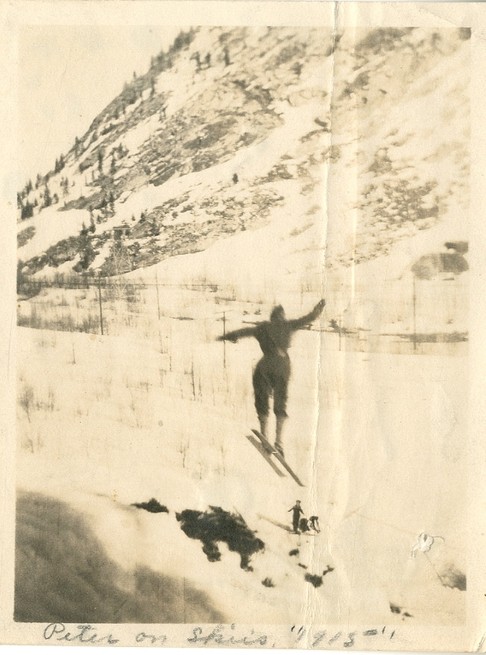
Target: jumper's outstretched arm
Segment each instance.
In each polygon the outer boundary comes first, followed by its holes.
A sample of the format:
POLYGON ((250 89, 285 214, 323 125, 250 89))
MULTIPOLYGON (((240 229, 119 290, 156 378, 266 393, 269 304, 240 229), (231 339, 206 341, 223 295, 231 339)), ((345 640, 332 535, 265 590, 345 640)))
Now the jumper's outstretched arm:
POLYGON ((310 313, 302 317, 288 321, 292 329, 296 330, 304 327, 319 317, 323 310, 325 305, 325 300, 321 299, 317 304, 310 313))
POLYGON ((224 340, 235 342, 240 338, 254 336, 255 334, 255 327, 249 327, 247 328, 241 328, 241 329, 226 333, 225 335, 222 335, 217 338, 218 341, 226 341, 224 340))

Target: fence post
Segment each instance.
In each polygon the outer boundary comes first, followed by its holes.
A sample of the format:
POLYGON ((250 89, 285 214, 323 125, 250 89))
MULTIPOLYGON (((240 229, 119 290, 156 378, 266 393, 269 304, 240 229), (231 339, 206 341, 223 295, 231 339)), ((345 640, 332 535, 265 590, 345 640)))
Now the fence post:
POLYGON ((157 299, 158 317, 159 322, 160 320, 160 305, 159 292, 158 279, 158 275, 156 272, 156 291, 157 299))
POLYGON ((414 273, 413 276, 413 350, 416 351, 417 345, 416 321, 416 277, 414 273))
POLYGON ((101 335, 105 334, 104 333, 103 326, 103 316, 102 307, 101 286, 101 273, 99 273, 98 280, 98 290, 99 300, 100 320, 100 325, 101 335))
POLYGON ((226 342, 225 338, 226 334, 226 314, 227 313, 223 312, 223 363, 225 370, 226 368, 226 342))

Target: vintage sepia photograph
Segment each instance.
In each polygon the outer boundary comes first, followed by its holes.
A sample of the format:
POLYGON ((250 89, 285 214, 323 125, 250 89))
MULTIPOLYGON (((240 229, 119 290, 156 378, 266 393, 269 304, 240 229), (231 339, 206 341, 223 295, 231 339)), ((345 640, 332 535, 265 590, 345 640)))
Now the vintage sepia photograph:
POLYGON ((17 26, 17 119, 15 334, 15 510, 12 621, 31 643, 167 646, 168 625, 186 629, 178 645, 380 650, 414 649, 402 631, 462 630, 468 621, 468 525, 471 176, 472 25, 440 20, 430 24, 351 20, 282 22, 208 21, 185 10, 185 19, 125 23, 32 21, 17 26))

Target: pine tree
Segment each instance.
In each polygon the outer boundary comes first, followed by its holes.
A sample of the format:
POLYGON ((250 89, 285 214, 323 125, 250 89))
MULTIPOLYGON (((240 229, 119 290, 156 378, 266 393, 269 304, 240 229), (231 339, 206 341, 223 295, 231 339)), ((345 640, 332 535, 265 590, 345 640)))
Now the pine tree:
POLYGON ((102 148, 99 148, 98 151, 98 168, 100 173, 104 172, 103 171, 103 152, 102 148))
POLYGON ((23 220, 29 218, 33 216, 33 211, 34 205, 32 205, 32 204, 28 202, 22 207, 21 212, 21 220, 23 220))
POLYGON ((68 194, 69 196, 69 182, 67 178, 68 177, 64 177, 61 183, 61 186, 63 191, 63 195, 64 199, 68 194))
POLYGON ((49 188, 47 184, 47 182, 45 186, 44 197, 44 207, 48 207, 52 204, 52 200, 49 188))
POLYGON ((94 250, 88 232, 84 223, 80 234, 79 247, 80 254, 79 267, 80 270, 87 270, 92 262, 95 256, 94 250))

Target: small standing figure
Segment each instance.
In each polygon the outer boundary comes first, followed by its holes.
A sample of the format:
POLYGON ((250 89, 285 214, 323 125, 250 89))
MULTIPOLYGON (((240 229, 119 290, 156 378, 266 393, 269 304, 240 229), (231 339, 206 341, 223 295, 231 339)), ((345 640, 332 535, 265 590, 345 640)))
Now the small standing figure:
POLYGON ((276 430, 275 449, 283 458, 284 454, 282 434, 283 426, 287 416, 286 410, 288 394, 288 385, 291 371, 288 350, 290 346, 292 334, 296 331, 305 327, 319 317, 325 305, 325 301, 321 300, 310 313, 297 319, 287 320, 283 307, 279 305, 272 310, 269 321, 259 323, 254 327, 243 328, 219 337, 219 340, 228 340, 236 343, 240 337, 256 337, 263 354, 255 369, 253 376, 253 384, 256 410, 260 425, 260 431, 266 439, 269 414, 270 398, 273 393, 273 410, 276 417, 276 430))
POLYGON ((300 516, 304 514, 304 513, 301 507, 301 501, 296 499, 296 504, 291 508, 287 511, 292 512, 292 522, 293 532, 300 535, 299 524, 300 520, 300 516))
POLYGON ((211 54, 208 52, 205 58, 206 67, 209 68, 211 65, 211 54))
POLYGON ((237 184, 239 179, 237 173, 234 173, 232 179, 233 183, 236 184, 237 184))

